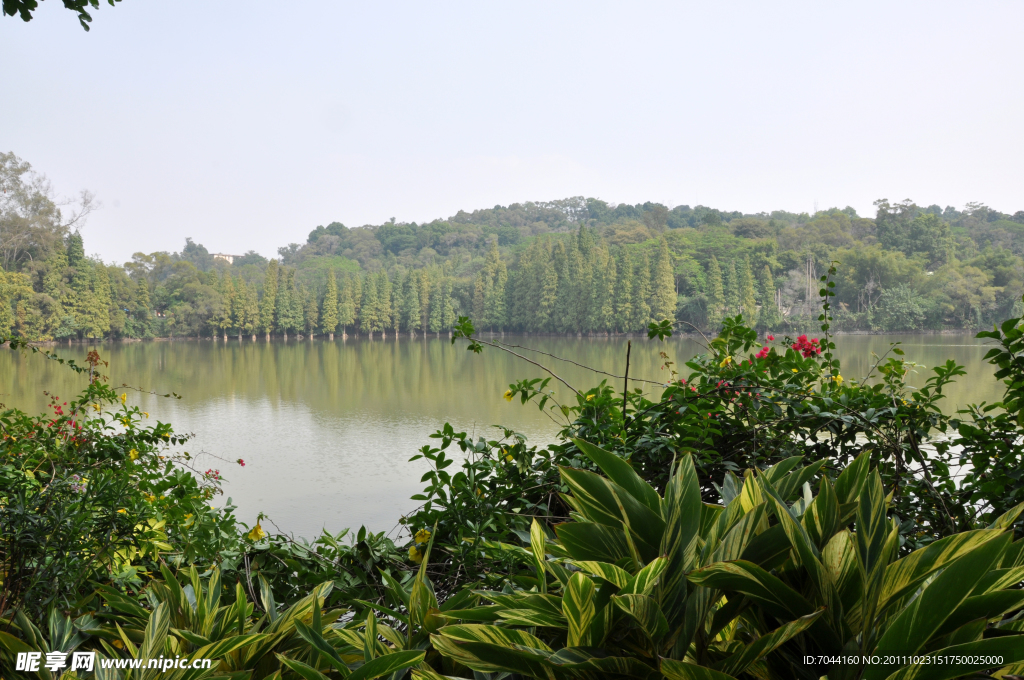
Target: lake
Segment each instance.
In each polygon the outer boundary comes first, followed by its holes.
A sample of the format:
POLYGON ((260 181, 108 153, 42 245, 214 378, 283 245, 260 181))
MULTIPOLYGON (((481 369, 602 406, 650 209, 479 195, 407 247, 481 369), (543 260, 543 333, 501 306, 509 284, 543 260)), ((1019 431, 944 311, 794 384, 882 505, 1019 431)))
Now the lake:
MULTIPOLYGON (((220 504, 231 496, 241 520, 251 524, 262 510, 283 530, 311 538, 325 527, 332 531, 364 525, 376 531, 393 529, 401 515, 418 505, 408 497, 422 489, 419 479, 426 469, 424 461, 406 462, 446 420, 457 429, 492 438, 499 423, 524 433, 533 443, 551 442, 558 427, 534 406, 507 402, 501 397, 509 384, 521 378, 544 377, 541 369, 488 346, 480 356, 466 352, 464 341, 452 346, 446 339, 402 337, 387 339, 244 341, 185 340, 102 344, 99 349, 112 385, 126 384, 160 393, 177 392, 181 401, 128 391, 128 399, 159 420, 172 423, 178 433, 196 433, 186 450, 209 452, 228 460, 245 459, 245 468, 212 460, 199 462, 201 468, 219 467, 228 479, 220 504)), ((837 352, 848 380, 862 377, 892 342, 901 342, 907 359, 923 365, 911 383, 921 385, 932 367, 951 358, 966 366, 969 375, 947 390, 947 413, 971 402, 998 400, 1002 392, 982 358, 988 345, 968 335, 853 336, 838 336, 837 352)), ((47 404, 43 389, 67 399, 85 386, 85 379, 42 357, 3 350, 0 354, 0 402, 36 414, 47 404)), ((619 375, 625 366, 626 338, 505 337, 504 342, 524 345, 619 375)), ((665 343, 634 338, 630 376, 660 381, 669 379, 658 351, 665 350, 678 365, 703 350, 696 340, 676 337, 665 343)), ((555 359, 522 351, 584 390, 600 381, 592 372, 555 359)), ((55 352, 82 361, 89 347, 64 345, 55 352)), ((552 381, 557 394, 564 399, 570 391, 552 381)))

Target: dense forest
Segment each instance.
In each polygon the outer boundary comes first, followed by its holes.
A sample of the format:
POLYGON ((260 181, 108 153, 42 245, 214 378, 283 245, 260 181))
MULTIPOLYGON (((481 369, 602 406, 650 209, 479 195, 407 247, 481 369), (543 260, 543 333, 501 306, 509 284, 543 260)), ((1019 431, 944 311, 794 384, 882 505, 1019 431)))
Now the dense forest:
POLYGON ((305 243, 283 246, 273 260, 251 251, 228 261, 188 238, 181 252, 136 253, 129 263, 111 264, 87 255, 80 228, 92 204, 85 194, 75 210, 58 202, 45 178, 12 153, 0 155, 0 331, 32 340, 102 338, 410 333, 445 333, 460 315, 472 316, 479 328, 495 331, 580 334, 638 332, 653 320, 675 318, 685 328, 715 329, 724 317, 739 314, 759 328, 784 331, 810 328, 818 312, 817 276, 837 260, 836 330, 902 331, 979 328, 1019 313, 1024 285, 1024 210, 1008 215, 974 202, 961 209, 878 200, 874 218, 860 217, 852 207, 797 214, 781 211, 747 214, 699 206, 619 205, 582 197, 464 212, 424 224, 395 222, 351 228, 337 222, 311 230, 305 243))

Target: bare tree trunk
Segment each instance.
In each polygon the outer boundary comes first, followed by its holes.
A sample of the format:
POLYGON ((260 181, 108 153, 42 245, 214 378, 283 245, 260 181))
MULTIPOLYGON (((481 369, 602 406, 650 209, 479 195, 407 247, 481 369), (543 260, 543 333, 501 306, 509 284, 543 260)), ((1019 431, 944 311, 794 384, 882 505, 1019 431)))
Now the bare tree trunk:
POLYGON ((333 342, 334 340, 334 333, 332 332, 330 333, 329 334, 329 340, 333 342))

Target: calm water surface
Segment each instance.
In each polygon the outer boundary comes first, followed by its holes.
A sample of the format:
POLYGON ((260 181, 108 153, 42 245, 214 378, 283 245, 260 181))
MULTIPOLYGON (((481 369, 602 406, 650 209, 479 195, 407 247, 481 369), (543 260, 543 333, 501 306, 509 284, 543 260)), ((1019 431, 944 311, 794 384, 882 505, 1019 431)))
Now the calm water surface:
MULTIPOLYGON (((492 438, 498 422, 518 430, 535 443, 551 442, 557 427, 533 406, 505 402, 501 396, 509 383, 521 378, 544 377, 540 369, 489 347, 476 356, 444 339, 398 340, 250 342, 181 341, 107 344, 100 347, 112 385, 125 383, 160 393, 174 391, 184 398, 176 400, 129 392, 129 399, 158 419, 197 436, 186 448, 191 452, 205 451, 229 460, 245 458, 245 469, 211 459, 200 465, 220 468, 227 478, 225 493, 238 507, 237 515, 249 524, 264 510, 281 529, 311 538, 325 527, 333 531, 364 524, 374 530, 390 530, 401 515, 418 505, 408 497, 422 489, 419 479, 427 468, 422 461, 406 462, 446 420, 456 428, 492 438)), ((1001 394, 983 357, 986 345, 970 336, 839 336, 837 353, 847 378, 861 378, 891 342, 900 341, 908 359, 924 365, 912 383, 921 384, 934 366, 950 358, 967 367, 968 375, 947 391, 947 412, 972 402, 998 399, 1001 394)), ((0 350, 0 403, 37 413, 47 405, 43 389, 67 398, 84 387, 84 379, 40 357, 0 350)), ((506 342, 519 343, 620 375, 624 367, 626 339, 505 338, 506 342)), ((663 348, 679 365, 702 350, 696 341, 683 338, 660 343, 634 339, 630 373, 635 377, 661 381, 669 376, 658 353, 663 348)), ((596 384, 595 374, 548 357, 533 355, 579 388, 596 384)), ((58 354, 83 360, 86 346, 57 347, 58 354)), ((555 386, 559 397, 566 397, 569 390, 555 386)))

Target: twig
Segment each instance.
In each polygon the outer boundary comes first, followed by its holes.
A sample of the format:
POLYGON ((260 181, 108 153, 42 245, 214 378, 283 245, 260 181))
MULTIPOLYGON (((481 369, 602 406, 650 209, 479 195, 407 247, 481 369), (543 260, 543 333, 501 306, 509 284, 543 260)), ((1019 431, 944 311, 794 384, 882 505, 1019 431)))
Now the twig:
POLYGON ((624 423, 625 419, 627 406, 628 380, 631 347, 631 341, 627 341, 627 346, 626 363, 624 379, 623 400, 623 405, 622 410, 624 423))
MULTIPOLYGON (((539 350, 525 346, 496 343, 503 348, 516 348, 533 352, 547 356, 557 360, 572 364, 576 366, 592 372, 618 379, 623 379, 624 376, 618 375, 592 367, 539 350)), ((659 385, 664 385, 666 381, 657 381, 644 379, 632 378, 636 381, 659 385)))

